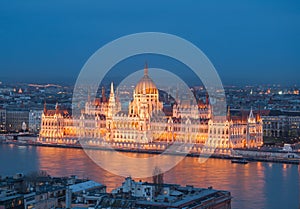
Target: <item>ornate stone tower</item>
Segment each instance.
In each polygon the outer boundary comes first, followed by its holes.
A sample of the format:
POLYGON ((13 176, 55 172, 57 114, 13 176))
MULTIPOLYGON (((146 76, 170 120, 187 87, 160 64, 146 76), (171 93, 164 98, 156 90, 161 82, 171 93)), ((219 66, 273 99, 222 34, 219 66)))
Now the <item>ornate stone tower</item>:
POLYGON ((106 119, 106 129, 107 127, 106 140, 108 141, 112 140, 113 136, 114 124, 113 117, 116 113, 116 104, 114 90, 113 82, 112 81, 110 89, 110 93, 108 107, 106 119))
POLYGON ((246 146, 247 148, 256 147, 261 145, 263 141, 262 136, 262 122, 259 118, 261 118, 258 116, 258 119, 260 120, 256 120, 256 118, 254 116, 252 108, 251 107, 250 113, 248 117, 247 124, 247 129, 246 146))

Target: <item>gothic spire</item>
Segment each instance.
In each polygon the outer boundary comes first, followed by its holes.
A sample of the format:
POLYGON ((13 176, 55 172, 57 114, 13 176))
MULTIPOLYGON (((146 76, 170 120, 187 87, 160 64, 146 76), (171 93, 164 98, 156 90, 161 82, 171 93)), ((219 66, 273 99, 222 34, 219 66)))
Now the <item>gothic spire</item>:
POLYGON ((253 111, 252 107, 251 106, 250 115, 249 113, 249 118, 252 119, 254 118, 253 111))
POLYGON ((44 100, 44 110, 43 111, 45 115, 47 112, 46 100, 44 100))
POLYGON ((110 93, 110 95, 114 95, 114 87, 113 82, 111 82, 110 93))
POLYGON ((228 104, 227 116, 228 122, 231 118, 230 109, 230 106, 228 104))
POLYGON ((101 91, 102 102, 106 102, 105 89, 105 88, 103 85, 101 91))
POLYGON ((60 113, 59 112, 59 106, 57 101, 55 107, 56 112, 55 110, 56 114, 60 113))
POLYGON ((109 101, 110 103, 114 103, 115 101, 114 87, 113 82, 111 82, 110 93, 109 101))
POLYGON ((248 119, 248 123, 255 123, 255 117, 254 116, 252 106, 250 112, 248 119))

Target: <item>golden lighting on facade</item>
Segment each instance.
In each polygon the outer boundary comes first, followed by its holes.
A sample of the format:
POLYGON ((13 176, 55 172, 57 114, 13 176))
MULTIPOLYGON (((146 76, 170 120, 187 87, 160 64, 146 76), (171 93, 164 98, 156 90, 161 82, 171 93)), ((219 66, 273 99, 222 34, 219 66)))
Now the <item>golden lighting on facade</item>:
POLYGON ((77 143, 79 138, 87 139, 85 142, 92 146, 102 145, 102 142, 110 142, 119 147, 121 146, 128 147, 128 144, 143 144, 145 149, 164 149, 164 145, 156 145, 155 142, 170 143, 176 142, 185 143, 206 144, 211 147, 217 147, 225 150, 231 148, 257 147, 262 145, 263 140, 262 127, 262 121, 259 115, 255 117, 251 109, 247 120, 240 119, 236 119, 230 115, 230 108, 227 116, 220 118, 212 118, 212 109, 207 95, 205 102, 199 102, 195 105, 187 104, 182 101, 178 101, 173 105, 171 115, 165 115, 163 112, 163 104, 159 99, 159 92, 155 84, 148 74, 148 69, 145 68, 144 75, 136 86, 133 92, 133 99, 129 104, 127 113, 121 112, 121 104, 118 97, 115 95, 113 84, 111 84, 109 99, 106 97, 102 88, 102 97, 95 99, 95 101, 88 100, 79 118, 72 118, 67 111, 60 109, 58 104, 54 110, 47 110, 45 104, 42 120, 39 142, 44 143, 71 144, 77 143), (161 117, 155 117, 159 113, 163 113, 161 117))

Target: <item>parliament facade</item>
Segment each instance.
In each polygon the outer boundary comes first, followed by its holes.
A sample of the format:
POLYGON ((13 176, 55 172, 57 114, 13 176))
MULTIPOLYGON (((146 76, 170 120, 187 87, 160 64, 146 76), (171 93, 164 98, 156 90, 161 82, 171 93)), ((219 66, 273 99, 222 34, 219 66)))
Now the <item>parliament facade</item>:
POLYGON ((196 144, 205 144, 206 147, 217 147, 222 149, 253 147, 261 146, 263 142, 263 124, 259 114, 254 115, 252 109, 247 117, 239 117, 231 116, 229 110, 227 116, 222 117, 218 116, 213 116, 210 104, 206 97, 206 103, 200 102, 195 105, 190 105, 184 104, 178 101, 172 106, 171 114, 164 114, 163 102, 159 101, 159 92, 155 84, 148 74, 147 66, 144 71, 144 75, 135 87, 133 94, 133 99, 129 104, 128 111, 121 111, 121 104, 115 94, 113 83, 111 85, 109 98, 105 98, 105 93, 102 89, 102 97, 91 101, 89 98, 79 117, 72 117, 67 110, 61 110, 57 104, 55 110, 47 110, 46 105, 43 110, 40 134, 38 140, 42 143, 71 144, 77 144, 79 139, 83 139, 87 140, 94 145, 101 144, 101 142, 145 144, 150 144, 158 142, 168 143, 178 142, 196 144))

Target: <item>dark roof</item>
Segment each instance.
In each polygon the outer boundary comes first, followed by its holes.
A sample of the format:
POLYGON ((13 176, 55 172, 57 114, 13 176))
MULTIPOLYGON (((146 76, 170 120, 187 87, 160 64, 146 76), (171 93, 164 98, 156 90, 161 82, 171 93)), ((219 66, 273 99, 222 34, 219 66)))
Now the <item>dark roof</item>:
POLYGON ((300 116, 300 111, 288 111, 274 110, 270 110, 270 114, 269 112, 268 116, 282 116, 280 115, 289 116, 300 116))
POLYGON ((64 117, 69 117, 70 115, 68 110, 47 110, 45 115, 48 116, 52 116, 58 113, 59 114, 63 116, 64 117))

